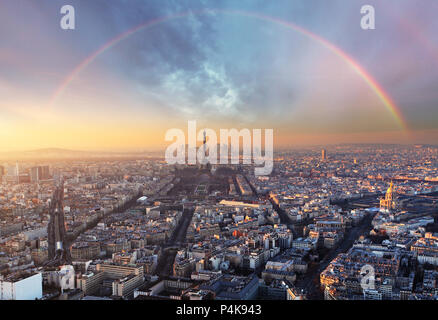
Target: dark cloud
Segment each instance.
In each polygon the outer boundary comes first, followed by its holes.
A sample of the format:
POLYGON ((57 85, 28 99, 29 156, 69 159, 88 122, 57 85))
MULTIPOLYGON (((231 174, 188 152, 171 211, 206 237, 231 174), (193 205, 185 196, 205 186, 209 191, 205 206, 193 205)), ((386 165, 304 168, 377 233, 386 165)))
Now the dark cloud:
MULTIPOLYGON (((140 100, 134 107, 148 108, 154 103, 164 114, 205 116, 214 119, 285 119, 283 112, 293 108, 303 94, 311 95, 318 91, 306 91, 313 84, 305 78, 330 76, 322 70, 311 73, 316 60, 337 56, 318 43, 276 24, 245 16, 218 13, 198 14, 204 9, 215 8, 255 12, 293 22, 325 38, 357 60, 405 110, 423 108, 426 117, 435 98, 434 91, 428 84, 436 81, 436 63, 438 35, 435 31, 438 23, 426 6, 415 6, 411 0, 368 1, 378 9, 378 31, 366 33, 359 29, 360 7, 364 1, 327 0, 275 0, 71 0, 77 11, 77 31, 67 33, 59 29, 59 8, 65 4, 65 0, 2 0, 5 10, 0 11, 0 49, 5 48, 35 69, 58 73, 60 81, 87 57, 116 36, 145 22, 182 13, 190 13, 183 18, 175 18, 138 32, 100 55, 80 76, 98 79, 100 70, 103 76, 109 74, 119 81, 128 101, 140 100)), ((14 85, 38 88, 38 83, 26 74, 27 65, 22 66, 23 74, 10 67, 0 65, 3 76, 14 85)), ((355 97, 352 92, 333 93, 331 104, 346 103, 337 98, 342 95, 355 97)), ((48 85, 42 81, 44 86, 52 86, 44 92, 57 89, 58 83, 48 85)), ((352 67, 344 62, 345 69, 352 67)), ((428 5, 434 1, 424 0, 428 5)))

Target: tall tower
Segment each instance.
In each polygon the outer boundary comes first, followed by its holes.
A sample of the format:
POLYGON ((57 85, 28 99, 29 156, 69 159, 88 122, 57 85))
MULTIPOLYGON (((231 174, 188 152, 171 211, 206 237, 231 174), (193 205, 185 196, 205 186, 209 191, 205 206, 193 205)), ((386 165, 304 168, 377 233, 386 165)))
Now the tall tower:
POLYGON ((206 154, 206 132, 204 129, 203 136, 203 153, 205 157, 206 154))
POLYGON ((211 165, 208 161, 208 163, 204 163, 205 161, 207 150, 207 143, 206 132, 204 129, 203 136, 202 154, 202 159, 203 163, 201 164, 201 168, 202 170, 206 170, 210 171, 211 169, 211 165))
POLYGON ((20 177, 19 168, 18 162, 16 162, 16 182, 18 183, 20 182, 20 178, 18 177, 20 177))
POLYGON ((325 149, 322 149, 321 154, 321 160, 323 161, 327 160, 327 153, 325 149))

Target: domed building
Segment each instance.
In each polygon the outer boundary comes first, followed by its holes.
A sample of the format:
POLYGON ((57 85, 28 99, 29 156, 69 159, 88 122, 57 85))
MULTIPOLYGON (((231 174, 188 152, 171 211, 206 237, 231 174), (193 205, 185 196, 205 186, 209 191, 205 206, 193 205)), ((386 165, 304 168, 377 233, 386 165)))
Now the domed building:
POLYGON ((380 199, 380 211, 387 212, 391 212, 396 209, 398 208, 397 198, 396 194, 394 190, 393 182, 391 181, 390 185, 386 192, 385 197, 380 199))

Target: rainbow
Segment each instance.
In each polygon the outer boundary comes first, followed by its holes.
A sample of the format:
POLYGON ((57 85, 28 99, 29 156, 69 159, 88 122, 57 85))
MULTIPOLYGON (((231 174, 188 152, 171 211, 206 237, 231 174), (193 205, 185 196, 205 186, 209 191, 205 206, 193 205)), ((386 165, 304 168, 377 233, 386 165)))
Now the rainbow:
POLYGON ((140 31, 168 21, 186 17, 193 15, 199 15, 213 13, 244 16, 253 18, 283 26, 289 29, 299 33, 318 43, 339 57, 355 71, 365 82, 368 86, 376 95, 391 114, 401 129, 408 132, 408 126, 399 107, 395 103, 390 96, 376 80, 356 61, 344 51, 324 38, 304 28, 293 23, 269 16, 251 12, 235 10, 207 9, 205 10, 187 12, 151 20, 122 33, 105 44, 85 59, 72 70, 62 82, 51 97, 49 106, 52 107, 70 84, 76 77, 83 70, 99 56, 125 39, 140 31))

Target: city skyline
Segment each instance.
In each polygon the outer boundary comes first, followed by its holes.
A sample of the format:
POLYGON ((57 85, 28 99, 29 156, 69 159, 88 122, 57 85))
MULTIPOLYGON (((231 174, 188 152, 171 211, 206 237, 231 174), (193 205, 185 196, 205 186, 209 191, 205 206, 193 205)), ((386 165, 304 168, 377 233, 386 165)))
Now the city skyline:
POLYGON ((140 300, 155 303, 156 299, 165 300, 177 310, 188 300, 228 300, 261 303, 265 300, 297 300, 435 300, 438 296, 438 213, 436 205, 438 198, 437 147, 409 146, 345 145, 327 149, 313 148, 282 152, 275 160, 275 169, 267 176, 257 176, 254 164, 168 165, 157 157, 117 158, 35 159, 16 162, 1 162, 0 171, 0 300, 140 300))
POLYGON ((187 120, 196 120, 203 126, 218 130, 222 128, 274 128, 274 148, 293 146, 345 143, 436 143, 438 136, 438 97, 433 85, 438 77, 438 39, 433 11, 426 6, 416 6, 414 1, 367 1, 376 9, 376 30, 361 30, 360 25, 362 1, 331 1, 280 1, 273 3, 258 1, 242 1, 236 4, 231 1, 182 1, 176 5, 171 1, 131 1, 129 5, 115 0, 108 5, 102 1, 70 1, 76 11, 76 30, 62 30, 59 26, 61 1, 4 1, 0 13, 2 46, 0 52, 0 92, 3 98, 0 104, 2 118, 0 151, 20 151, 44 148, 61 148, 77 150, 118 150, 163 149, 165 132, 172 127, 184 129, 187 120))
MULTIPOLYGON (((438 1, 434 0, 100 0, 0 0, 0 301, 34 301, 33 308, 48 301, 106 301, 113 305, 131 300, 143 316, 158 310, 161 316, 237 317, 247 315, 263 318, 283 310, 293 317, 300 305, 313 315, 313 310, 298 301, 399 301, 407 305, 412 301, 438 301, 438 142, 438 23, 438 1)), ((331 311, 326 303, 323 318, 331 311)), ((425 303, 416 309, 424 312, 425 303)))

